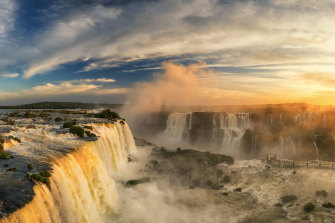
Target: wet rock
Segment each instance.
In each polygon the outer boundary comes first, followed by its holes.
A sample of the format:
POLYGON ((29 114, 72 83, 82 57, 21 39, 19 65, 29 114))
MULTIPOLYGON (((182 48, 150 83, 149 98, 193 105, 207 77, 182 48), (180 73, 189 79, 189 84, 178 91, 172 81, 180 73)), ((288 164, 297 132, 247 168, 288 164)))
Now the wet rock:
POLYGON ((129 186, 134 186, 140 184, 148 182, 150 182, 150 178, 148 177, 144 177, 139 179, 134 180, 130 180, 125 183, 126 186, 131 187, 129 186))

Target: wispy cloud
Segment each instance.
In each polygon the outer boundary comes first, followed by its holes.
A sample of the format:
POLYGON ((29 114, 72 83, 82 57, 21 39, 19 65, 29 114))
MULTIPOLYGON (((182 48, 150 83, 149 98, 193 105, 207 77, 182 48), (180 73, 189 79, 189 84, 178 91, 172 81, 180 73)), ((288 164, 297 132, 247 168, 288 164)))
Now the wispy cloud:
POLYGON ((0 79, 1 77, 6 78, 15 78, 19 76, 19 73, 0 73, 0 79))
POLYGON ((316 63, 332 56, 335 51, 335 44, 334 31, 335 16, 332 10, 335 9, 334 3, 330 1, 282 1, 276 0, 263 3, 256 1, 239 1, 229 2, 212 0, 208 1, 197 0, 172 2, 164 1, 133 2, 122 8, 110 7, 99 5, 83 12, 67 17, 63 20, 56 22, 42 33, 36 40, 36 53, 34 60, 28 61, 28 66, 25 70, 25 77, 29 77, 56 69, 59 65, 78 60, 98 59, 98 62, 93 62, 85 67, 83 71, 108 68, 114 66, 116 61, 129 61, 146 58, 155 58, 168 56, 191 55, 205 55, 223 64, 236 65, 256 65, 274 63, 298 62, 308 58, 315 57, 310 63, 316 63))

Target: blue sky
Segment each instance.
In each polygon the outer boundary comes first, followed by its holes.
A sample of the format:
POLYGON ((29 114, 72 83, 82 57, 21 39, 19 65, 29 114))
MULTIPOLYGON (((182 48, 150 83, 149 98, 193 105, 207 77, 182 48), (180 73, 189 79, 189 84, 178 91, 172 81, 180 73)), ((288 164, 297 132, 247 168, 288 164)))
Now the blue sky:
POLYGON ((162 63, 167 62, 185 65, 202 62, 198 65, 213 72, 209 79, 217 84, 211 86, 212 92, 205 93, 213 97, 212 104, 246 104, 292 102, 307 102, 319 104, 333 104, 335 93, 334 59, 335 53, 335 0, 273 0, 269 1, 261 0, 179 0, 39 0, 0 0, 0 104, 17 104, 41 101, 78 101, 116 103, 124 102, 134 83, 152 81, 155 73, 164 73, 162 63))

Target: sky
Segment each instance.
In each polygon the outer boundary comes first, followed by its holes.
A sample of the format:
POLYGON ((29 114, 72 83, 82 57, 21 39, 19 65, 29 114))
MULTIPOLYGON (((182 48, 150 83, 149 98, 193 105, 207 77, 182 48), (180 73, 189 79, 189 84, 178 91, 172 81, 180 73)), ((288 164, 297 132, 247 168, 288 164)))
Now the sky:
POLYGON ((124 103, 133 89, 147 85, 141 83, 156 83, 157 76, 166 74, 166 64, 196 70, 197 81, 201 83, 209 83, 198 92, 202 99, 198 104, 248 104, 304 102, 316 104, 335 104, 335 0, 329 0, 189 0, 19 0, 0 0, 0 105, 22 104, 43 101, 71 101, 105 103, 124 103), (209 75, 203 75, 202 69, 209 75))

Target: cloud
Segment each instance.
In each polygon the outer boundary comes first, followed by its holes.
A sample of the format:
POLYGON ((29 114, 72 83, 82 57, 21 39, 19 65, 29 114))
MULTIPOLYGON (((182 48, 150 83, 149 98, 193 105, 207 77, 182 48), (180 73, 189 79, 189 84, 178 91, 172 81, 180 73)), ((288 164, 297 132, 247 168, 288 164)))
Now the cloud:
POLYGON ((84 79, 72 80, 66 81, 69 83, 76 84, 80 83, 78 84, 87 83, 94 83, 92 82, 99 83, 97 82, 104 83, 114 83, 115 81, 114 79, 100 78, 96 79, 84 79))
POLYGON ((26 98, 38 98, 42 99, 47 100, 51 98, 58 98, 61 96, 71 96, 73 99, 73 96, 105 96, 106 102, 108 96, 113 95, 121 95, 127 93, 128 89, 126 88, 111 88, 102 84, 111 83, 115 81, 112 79, 99 78, 101 79, 83 79, 77 80, 63 81, 59 84, 49 83, 42 85, 35 86, 31 88, 15 92, 0 92, 0 100, 3 101, 14 100, 12 99, 18 100, 26 98), (94 83, 102 83, 99 85, 94 83))
POLYGON ((14 18, 15 3, 14 0, 1 0, 0 3, 0 38, 2 38, 6 36, 9 31, 13 28, 14 18))
POLYGON ((19 76, 19 73, 0 73, 0 79, 1 77, 6 78, 15 78, 19 76))
POLYGON ((119 61, 130 61, 147 58, 155 58, 186 55, 205 56, 209 59, 225 64, 238 65, 242 64, 255 65, 274 63, 295 63, 314 56, 312 63, 322 62, 324 58, 332 58, 335 50, 333 27, 335 16, 332 10, 335 9, 334 3, 330 1, 284 1, 276 0, 267 2, 251 1, 218 1, 214 0, 206 1, 197 0, 172 2, 166 1, 143 1, 139 3, 134 1, 122 6, 107 6, 99 5, 76 11, 74 15, 65 16, 63 20, 58 20, 36 37, 34 59, 29 61, 24 76, 28 78, 37 74, 43 74, 69 62, 93 59, 96 60, 85 67, 83 71, 111 68, 119 61))

